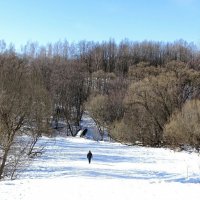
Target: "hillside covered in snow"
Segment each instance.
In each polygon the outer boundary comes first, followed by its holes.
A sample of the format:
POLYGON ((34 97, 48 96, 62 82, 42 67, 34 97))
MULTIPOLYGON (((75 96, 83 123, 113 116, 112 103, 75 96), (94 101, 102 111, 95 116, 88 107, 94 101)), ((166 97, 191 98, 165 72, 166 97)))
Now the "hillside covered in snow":
POLYGON ((26 169, 19 173, 18 179, 11 181, 9 180, 0 182, 1 200, 10 200, 15 199, 19 200, 44 199, 68 199, 77 200, 84 199, 88 200, 93 199, 172 199, 199 199, 200 169, 200 158, 196 153, 176 152, 166 149, 158 149, 150 148, 125 146, 117 143, 98 142, 81 138, 66 138, 58 137, 56 138, 44 138, 39 142, 46 144, 45 152, 39 157, 26 169), (93 154, 93 159, 91 164, 87 163, 86 154, 90 149, 93 154))

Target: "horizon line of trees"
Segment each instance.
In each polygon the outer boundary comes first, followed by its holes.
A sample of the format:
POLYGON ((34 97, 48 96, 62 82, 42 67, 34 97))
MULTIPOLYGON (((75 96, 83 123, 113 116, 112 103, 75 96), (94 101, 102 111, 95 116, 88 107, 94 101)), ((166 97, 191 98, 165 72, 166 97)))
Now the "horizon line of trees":
POLYGON ((128 67, 142 62, 147 62, 151 65, 156 66, 163 65, 173 60, 185 62, 189 64, 194 67, 193 62, 199 59, 199 50, 197 46, 193 42, 189 43, 186 41, 181 39, 173 42, 163 42, 151 41, 145 40, 141 42, 125 39, 118 43, 116 43, 114 39, 109 39, 111 40, 100 42, 89 41, 83 40, 76 43, 70 43, 66 40, 53 43, 49 43, 45 45, 41 45, 37 42, 27 42, 27 44, 21 46, 21 49, 17 52, 15 49, 14 44, 7 45, 4 40, 0 40, 0 53, 14 52, 20 56, 25 57, 39 58, 40 57, 52 58, 59 57, 68 60, 80 60, 87 65, 88 71, 92 72, 100 70, 107 72, 122 73, 120 72, 127 73, 128 67))
POLYGON ((7 46, 4 41, 0 39, 0 179, 6 176, 13 177, 21 163, 37 154, 39 150, 34 147, 41 135, 53 136, 58 128, 61 120, 67 124, 66 135, 75 136, 80 127, 80 123, 83 113, 87 110, 95 121, 103 138, 105 129, 111 137, 118 142, 134 144, 138 143, 149 146, 158 146, 167 145, 171 147, 189 145, 199 150, 200 146, 200 103, 200 52, 194 44, 181 40, 170 43, 156 42, 152 41, 134 42, 125 39, 118 44, 112 39, 106 42, 81 41, 75 44, 66 41, 40 46, 36 43, 28 43, 17 53, 12 45, 7 46), (24 140, 23 135, 27 135, 30 140, 24 140))

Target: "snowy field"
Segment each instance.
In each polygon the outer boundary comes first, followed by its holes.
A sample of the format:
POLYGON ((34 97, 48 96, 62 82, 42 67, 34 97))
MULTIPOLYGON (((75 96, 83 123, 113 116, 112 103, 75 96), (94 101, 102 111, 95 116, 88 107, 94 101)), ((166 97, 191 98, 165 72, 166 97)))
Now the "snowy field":
MULTIPOLYGON (((200 196, 200 157, 197 153, 177 152, 168 149, 158 148, 133 147, 122 145, 117 143, 99 142, 82 138, 66 138, 62 137, 50 138, 43 137, 39 142, 46 145, 45 151, 41 156, 36 158, 32 164, 26 169, 19 173, 18 179, 13 181, 7 180, 0 182, 0 200, 105 200, 109 199, 118 200, 181 200, 199 200, 200 196), (94 156, 91 164, 87 163, 86 154, 90 149, 94 156)), ((92 135, 95 131, 95 125, 89 117, 85 116, 82 122, 83 127, 88 129, 88 138, 92 138, 92 135)), ((98 138, 96 134, 95 138, 98 138)))
POLYGON ((176 152, 165 149, 158 149, 150 148, 125 146, 117 143, 97 142, 80 138, 64 138, 59 137, 55 138, 42 138, 41 143, 46 143, 46 149, 44 153, 34 161, 30 167, 21 173, 18 180, 9 181, 9 180, 0 182, 0 200, 33 200, 39 199, 76 200, 83 200, 113 199, 117 200, 142 199, 150 199, 159 200, 163 199, 178 200, 191 199, 195 200, 199 199, 200 191, 200 158, 196 153, 176 152), (94 157, 90 166, 86 159, 87 150, 92 150, 94 157))

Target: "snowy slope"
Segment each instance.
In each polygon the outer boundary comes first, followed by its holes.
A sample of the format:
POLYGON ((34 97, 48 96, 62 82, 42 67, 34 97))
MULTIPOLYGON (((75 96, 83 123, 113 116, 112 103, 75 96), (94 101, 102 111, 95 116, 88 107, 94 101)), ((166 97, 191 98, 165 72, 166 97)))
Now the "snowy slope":
POLYGON ((192 195, 192 199, 199 199, 200 191, 200 158, 196 153, 174 152, 169 150, 139 147, 130 147, 115 143, 97 142, 80 138, 60 138, 53 139, 44 138, 39 142, 47 144, 45 153, 34 161, 30 167, 22 172, 18 180, 0 182, 0 200, 11 199, 17 199, 27 200, 36 199, 70 199, 77 200, 84 199, 88 200, 93 199, 148 199, 189 199, 192 195), (94 157, 90 166, 86 159, 87 150, 92 150, 94 157))
MULTIPOLYGON (((102 199, 125 200, 133 200, 131 199, 142 200, 150 199, 159 200, 182 200, 191 199, 195 200, 199 199, 200 193, 200 157, 197 153, 177 152, 166 149, 136 147, 125 146, 117 143, 99 142, 82 138, 64 138, 60 137, 52 138, 47 138, 43 137, 38 145, 45 144, 45 152, 39 157, 26 169, 20 172, 18 180, 12 181, 8 180, 0 182, 0 200, 38 200, 42 199, 53 200, 98 200, 102 199), (89 165, 85 156, 90 149, 94 156, 91 164, 89 165)), ((82 122, 88 129, 90 120, 82 122)))
POLYGON ((87 129, 86 138, 88 139, 92 139, 96 141, 101 140, 101 137, 94 121, 88 114, 89 113, 84 113, 80 124, 82 128, 83 131, 86 127, 87 129))

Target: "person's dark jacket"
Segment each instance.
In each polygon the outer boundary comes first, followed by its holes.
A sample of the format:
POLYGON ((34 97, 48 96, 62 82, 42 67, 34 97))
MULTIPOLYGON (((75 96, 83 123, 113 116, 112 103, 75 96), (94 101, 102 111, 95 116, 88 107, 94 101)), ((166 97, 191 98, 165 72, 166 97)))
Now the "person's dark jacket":
POLYGON ((87 155, 87 158, 90 165, 91 160, 93 156, 90 150, 87 155))

